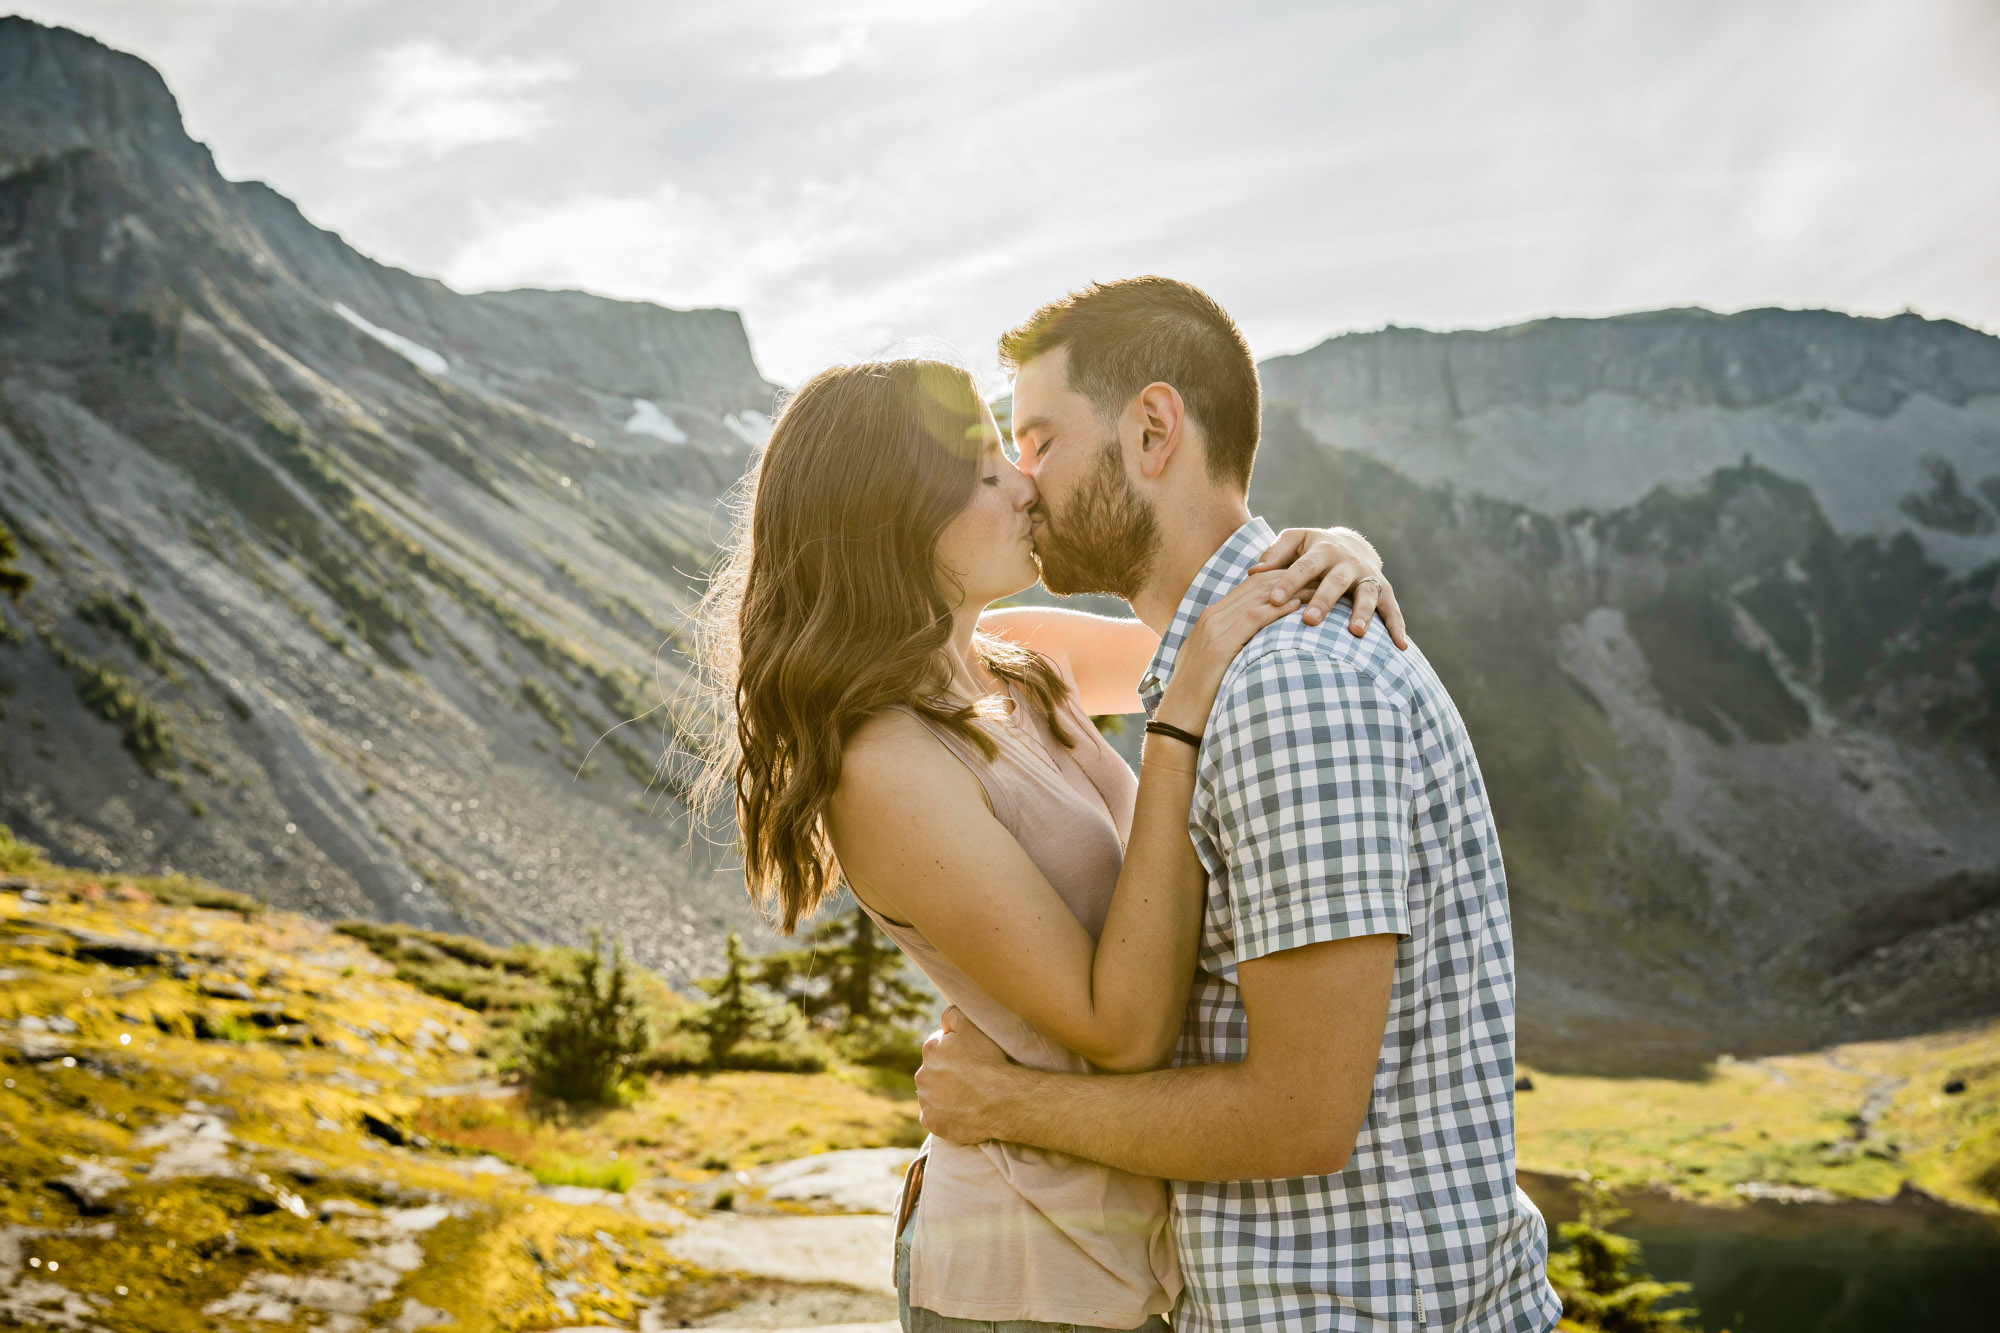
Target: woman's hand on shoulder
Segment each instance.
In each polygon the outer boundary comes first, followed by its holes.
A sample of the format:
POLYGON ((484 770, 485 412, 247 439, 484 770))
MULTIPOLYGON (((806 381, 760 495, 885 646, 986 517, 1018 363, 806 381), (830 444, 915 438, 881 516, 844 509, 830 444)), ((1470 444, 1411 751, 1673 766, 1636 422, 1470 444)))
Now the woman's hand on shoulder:
POLYGON ((1275 602, 1287 601, 1310 589, 1302 616, 1308 624, 1319 624, 1342 596, 1352 593, 1353 607, 1348 629, 1357 637, 1364 636, 1371 619, 1379 612, 1394 644, 1401 650, 1410 646, 1405 621, 1395 591, 1383 573, 1381 558, 1365 537, 1351 529, 1286 528, 1251 569, 1253 575, 1273 570, 1282 575, 1269 594, 1275 602))
POLYGON ((1282 600, 1274 600, 1274 590, 1280 588, 1284 571, 1255 572, 1206 608, 1190 630, 1176 658, 1172 676, 1155 718, 1198 733, 1204 728, 1216 694, 1228 666, 1256 633, 1302 606, 1304 601, 1295 594, 1282 600))

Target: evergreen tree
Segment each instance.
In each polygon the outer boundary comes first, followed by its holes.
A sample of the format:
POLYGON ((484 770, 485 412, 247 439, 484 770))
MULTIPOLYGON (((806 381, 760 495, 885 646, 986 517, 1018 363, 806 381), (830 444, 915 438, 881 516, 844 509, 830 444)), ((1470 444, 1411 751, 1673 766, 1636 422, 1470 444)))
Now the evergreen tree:
POLYGON ((814 950, 808 947, 776 950, 757 959, 754 966, 754 981, 796 1009, 808 1021, 819 1020, 824 1009, 827 985, 814 950))
POLYGON ((580 956, 573 970, 551 978, 552 999, 525 1016, 516 1028, 520 1061, 534 1087, 545 1094, 571 1101, 610 1103, 653 1043, 652 1027, 633 984, 631 969, 621 943, 616 944, 608 969, 604 964, 599 933, 593 930, 590 952, 580 956))
POLYGON ((1629 1214, 1614 1205, 1608 1186, 1594 1179, 1577 1186, 1581 1207, 1579 1220, 1560 1224, 1558 1234, 1567 1247, 1550 1253, 1548 1275, 1562 1301, 1565 1327, 1614 1333, 1656 1333, 1677 1328, 1698 1314, 1693 1308, 1654 1310, 1655 1302, 1690 1291, 1690 1284, 1657 1282, 1638 1270, 1642 1251, 1638 1241, 1612 1232, 1609 1227, 1629 1214))
POLYGON ((821 923, 803 947, 775 952, 756 961, 756 982, 788 1001, 805 1019, 833 1030, 844 1053, 855 1062, 913 1069, 920 1060, 921 1033, 916 1025, 933 1012, 937 999, 913 981, 906 969, 906 959, 866 914, 858 909, 821 923))
POLYGON ((884 935, 868 915, 858 909, 825 923, 814 933, 813 942, 826 976, 824 1008, 846 1028, 867 1025, 903 1027, 928 1015, 936 1001, 907 977, 904 954, 884 935))
POLYGON ((788 1005, 761 990, 760 967, 745 954, 739 934, 731 930, 726 940, 725 971, 718 977, 700 979, 695 983, 711 998, 683 1021, 683 1026, 702 1033, 708 1039, 710 1064, 726 1066, 737 1047, 746 1041, 779 1042, 794 1038, 799 1022, 788 1005))

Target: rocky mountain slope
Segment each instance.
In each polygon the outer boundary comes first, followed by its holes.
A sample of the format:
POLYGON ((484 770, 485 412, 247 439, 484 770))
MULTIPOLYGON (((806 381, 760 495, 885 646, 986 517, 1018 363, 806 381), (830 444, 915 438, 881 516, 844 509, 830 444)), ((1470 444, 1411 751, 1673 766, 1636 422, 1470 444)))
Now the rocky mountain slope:
POLYGON ((748 913, 676 797, 687 755, 676 743, 685 617, 708 552, 716 498, 739 477, 774 401, 733 311, 676 311, 568 292, 462 293, 365 259, 262 184, 224 181, 151 67, 72 32, 0 18, 0 515, 35 586, 8 617, 15 641, 0 645, 0 805, 6 819, 76 865, 202 872, 319 914, 404 917, 489 935, 577 941, 597 921, 627 935, 645 961, 672 971, 748 913))
POLYGON ((1948 322, 1761 310, 1734 316, 1671 312, 1449 335, 1399 330, 1346 337, 1264 365, 1268 423, 1254 490, 1265 512, 1289 522, 1338 513, 1375 537, 1411 607, 1416 634, 1452 688, 1480 749, 1508 856, 1521 961, 1524 1048, 1532 1058, 1656 1064, 1668 1058, 1915 1030, 2000 1011, 2000 530, 2000 340, 1948 322))

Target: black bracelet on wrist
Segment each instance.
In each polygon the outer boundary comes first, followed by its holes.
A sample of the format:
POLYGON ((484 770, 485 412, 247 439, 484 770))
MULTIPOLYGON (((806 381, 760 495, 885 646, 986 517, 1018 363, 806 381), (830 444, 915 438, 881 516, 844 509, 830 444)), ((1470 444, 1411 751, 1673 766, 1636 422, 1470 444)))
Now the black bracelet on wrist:
POLYGON ((1198 749, 1203 739, 1199 733, 1192 733, 1167 723, 1155 720, 1149 720, 1144 728, 1147 733, 1165 736, 1185 743, 1198 749))

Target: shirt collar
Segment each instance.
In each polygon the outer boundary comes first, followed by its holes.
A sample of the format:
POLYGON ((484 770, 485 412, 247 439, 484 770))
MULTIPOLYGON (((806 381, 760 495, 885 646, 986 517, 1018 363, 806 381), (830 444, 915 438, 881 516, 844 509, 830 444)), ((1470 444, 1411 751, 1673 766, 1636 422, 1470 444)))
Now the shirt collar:
POLYGON ((1181 646, 1204 610, 1239 583, 1260 555, 1276 541, 1274 532, 1262 517, 1254 517, 1237 529, 1205 563, 1186 591, 1139 686, 1140 697, 1149 716, 1155 712, 1171 675, 1181 646))

